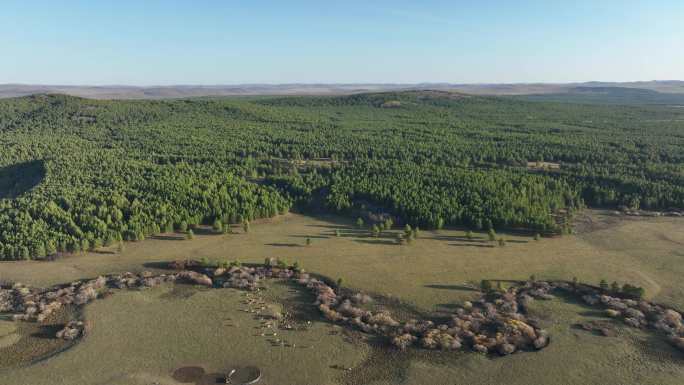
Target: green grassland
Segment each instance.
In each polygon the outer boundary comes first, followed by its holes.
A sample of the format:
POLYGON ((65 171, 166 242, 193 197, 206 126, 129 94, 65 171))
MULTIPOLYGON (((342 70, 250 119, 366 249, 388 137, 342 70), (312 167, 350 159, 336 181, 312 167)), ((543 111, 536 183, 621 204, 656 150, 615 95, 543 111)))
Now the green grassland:
MULTIPOLYGON (((65 352, 36 365, 5 372, 0 384, 39 383, 49 373, 58 374, 48 380, 52 383, 82 383, 143 384, 153 382, 174 384, 168 377, 177 366, 202 365, 209 371, 223 370, 232 365, 256 365, 265 370, 267 383, 277 372, 278 383, 355 384, 487 384, 498 383, 527 384, 603 384, 609 381, 622 384, 677 384, 683 374, 682 355, 654 335, 616 325, 617 337, 602 337, 576 328, 577 323, 605 318, 583 305, 558 300, 536 303, 533 311, 543 319, 552 334, 552 346, 538 353, 522 353, 500 359, 471 354, 414 351, 406 353, 395 352, 330 333, 333 327, 317 320, 309 331, 285 332, 285 340, 301 348, 274 347, 263 337, 253 335, 258 322, 242 311, 244 293, 231 289, 207 290, 164 288, 140 292, 123 292, 85 307, 90 330, 82 342, 65 352), (354 367, 349 373, 331 366, 354 367), (300 347, 315 345, 314 351, 300 347)), ((386 294, 423 311, 449 311, 449 305, 475 295, 463 283, 485 279, 523 279, 532 273, 541 278, 569 278, 576 276, 591 283, 603 278, 644 285, 650 298, 682 307, 681 248, 684 220, 672 218, 617 218, 606 212, 588 212, 586 220, 593 224, 578 234, 535 241, 528 235, 499 234, 509 241, 504 247, 490 247, 482 233, 471 242, 466 241, 462 230, 425 231, 415 243, 403 246, 370 237, 339 217, 311 217, 293 214, 253 224, 248 234, 200 235, 194 240, 151 239, 128 244, 122 253, 97 252, 72 256, 52 262, 25 261, 3 263, 0 278, 44 285, 118 271, 146 269, 145 263, 190 257, 258 262, 270 256, 299 262, 310 271, 344 279, 345 285, 366 292, 386 294)), ((312 301, 286 286, 274 284, 262 295, 269 302, 286 304, 292 301, 312 301)))
MULTIPOLYGON (((533 310, 545 319, 545 323, 553 337, 551 345, 540 352, 518 354, 503 358, 491 358, 476 354, 448 355, 425 354, 407 359, 395 358, 393 365, 386 365, 386 372, 375 381, 366 383, 375 385, 404 384, 474 385, 507 384, 519 385, 542 384, 546 385, 617 384, 679 384, 684 373, 682 362, 684 356, 653 336, 633 329, 618 327, 616 337, 603 337, 578 329, 577 323, 606 319, 582 305, 555 300, 550 302, 537 303, 533 310)), ((361 377, 373 372, 359 373, 361 377)))
POLYGON ((459 286, 484 279, 525 279, 534 274, 540 278, 569 280, 576 276, 582 281, 596 283, 600 280, 630 282, 644 287, 648 297, 684 308, 684 290, 679 281, 683 268, 681 264, 681 245, 684 240, 684 220, 679 218, 616 218, 605 212, 590 212, 593 222, 606 225, 585 233, 535 240, 529 235, 499 233, 508 241, 504 247, 488 241, 485 233, 475 233, 473 240, 468 241, 463 230, 422 231, 419 239, 410 245, 397 245, 393 234, 374 239, 367 230, 358 230, 349 220, 335 216, 314 217, 291 214, 253 225, 248 234, 235 227, 235 234, 218 235, 208 234, 197 235, 194 240, 185 240, 182 234, 170 234, 138 242, 127 243, 124 251, 119 254, 114 247, 67 257, 52 262, 28 261, 2 263, 0 279, 42 286, 115 272, 144 270, 146 262, 206 257, 212 260, 236 260, 261 263, 267 257, 282 258, 292 262, 298 261, 305 269, 337 279, 342 278, 348 287, 397 297, 425 310, 471 296, 473 292, 459 286), (306 238, 311 238, 311 245, 306 245, 306 238), (341 237, 334 234, 339 228, 341 237))
MULTIPOLYGON (((243 312, 245 293, 232 289, 205 290, 188 287, 164 287, 138 292, 122 292, 88 306, 85 314, 90 330, 85 338, 72 348, 50 359, 31 366, 2 372, 0 384, 106 384, 119 385, 176 384, 170 374, 179 367, 199 365, 209 373, 224 372, 235 366, 258 364, 264 374, 263 384, 334 384, 341 372, 330 366, 353 367, 362 362, 368 349, 362 345, 346 342, 343 333, 327 323, 315 322, 305 331, 291 331, 277 330, 279 338, 289 345, 283 346, 271 343, 272 337, 260 336, 259 322, 251 313, 243 312)), ((298 296, 285 285, 269 285, 269 295, 276 296, 282 301, 296 301, 298 296)))

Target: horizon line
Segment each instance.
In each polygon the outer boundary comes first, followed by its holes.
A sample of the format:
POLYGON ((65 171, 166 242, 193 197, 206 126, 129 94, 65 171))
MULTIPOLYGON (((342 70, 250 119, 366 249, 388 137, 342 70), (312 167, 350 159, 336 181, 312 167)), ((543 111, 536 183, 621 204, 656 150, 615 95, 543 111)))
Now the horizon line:
POLYGON ((18 82, 16 83, 0 83, 0 86, 29 86, 52 87, 84 87, 103 88, 107 87, 138 88, 159 88, 182 87, 229 87, 252 86, 268 86, 272 87, 285 86, 413 86, 430 85, 453 86, 482 86, 505 85, 565 85, 599 83, 619 84, 640 83, 675 83, 679 82, 684 83, 684 80, 674 79, 654 79, 648 80, 608 81, 599 80, 556 82, 551 81, 547 82, 473 82, 460 83, 444 82, 337 82, 289 82, 285 83, 273 82, 221 83, 186 83, 137 85, 121 83, 101 84, 90 84, 86 83, 78 84, 73 84, 18 82))

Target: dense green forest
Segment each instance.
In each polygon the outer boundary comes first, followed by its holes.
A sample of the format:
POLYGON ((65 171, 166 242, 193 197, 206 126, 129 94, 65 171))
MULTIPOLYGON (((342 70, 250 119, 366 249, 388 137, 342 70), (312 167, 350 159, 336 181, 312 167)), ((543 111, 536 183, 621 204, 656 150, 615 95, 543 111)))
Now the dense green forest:
POLYGON ((58 95, 46 95, 0 100, 0 259, 24 259, 94 248, 123 240, 140 240, 157 233, 217 222, 234 223, 283 213, 295 206, 308 207, 314 204, 345 214, 361 208, 392 214, 398 221, 426 227, 464 225, 474 229, 519 227, 552 232, 560 231, 558 217, 585 205, 653 209, 684 208, 684 109, 675 107, 587 105, 522 101, 510 98, 485 98, 435 92, 402 92, 329 97, 269 97, 154 101, 97 101, 58 95), (527 162, 550 162, 559 167, 537 167, 527 162))

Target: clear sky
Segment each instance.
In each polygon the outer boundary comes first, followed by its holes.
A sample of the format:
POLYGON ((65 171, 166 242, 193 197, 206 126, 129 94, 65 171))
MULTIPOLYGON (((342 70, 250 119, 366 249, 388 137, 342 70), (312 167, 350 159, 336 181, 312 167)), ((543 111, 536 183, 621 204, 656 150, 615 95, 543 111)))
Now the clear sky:
POLYGON ((117 84, 140 85, 270 83, 446 82, 457 83, 613 81, 684 79, 684 0, 482 0, 478 1, 440 0, 343 0, 290 1, 170 0, 2 0, 0 7, 0 83, 65 84, 117 84))

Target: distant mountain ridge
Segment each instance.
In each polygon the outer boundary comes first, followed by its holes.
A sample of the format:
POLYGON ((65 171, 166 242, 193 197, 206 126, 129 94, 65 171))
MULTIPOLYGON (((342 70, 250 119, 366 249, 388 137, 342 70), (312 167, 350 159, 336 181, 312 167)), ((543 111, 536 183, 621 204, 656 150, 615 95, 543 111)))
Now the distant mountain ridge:
POLYGON ((166 99, 211 96, 239 96, 276 95, 339 95, 370 92, 417 90, 434 90, 456 92, 478 95, 554 95, 558 98, 563 95, 592 92, 604 89, 618 88, 626 92, 632 89, 651 91, 657 94, 684 94, 684 81, 668 80, 666 81, 630 82, 620 83, 602 82, 568 83, 559 84, 549 83, 482 84, 421 83, 417 84, 262 84, 216 85, 131 86, 72 86, 48 85, 0 84, 0 98, 24 96, 34 94, 57 93, 96 99, 166 99))
POLYGON ((515 96, 518 98, 533 101, 562 102, 570 103, 589 104, 658 105, 669 105, 684 106, 684 93, 662 92, 646 88, 636 88, 598 85, 592 86, 581 86, 572 88, 559 93, 521 95, 515 96))

